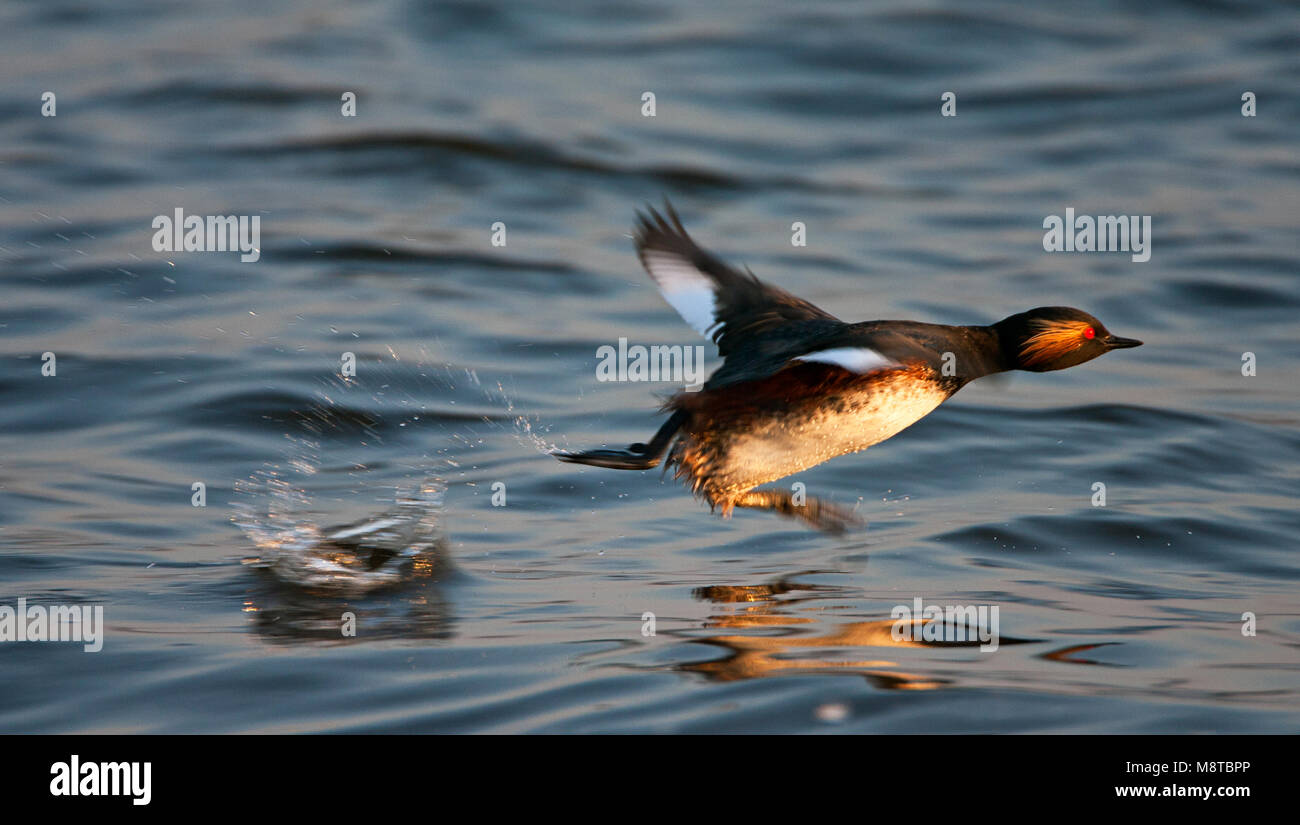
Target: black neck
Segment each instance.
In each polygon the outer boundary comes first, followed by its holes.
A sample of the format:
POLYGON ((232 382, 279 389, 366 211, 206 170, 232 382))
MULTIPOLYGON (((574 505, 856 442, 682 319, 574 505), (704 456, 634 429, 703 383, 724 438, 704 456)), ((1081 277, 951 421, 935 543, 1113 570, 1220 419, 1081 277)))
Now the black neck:
POLYGON ((1018 342, 1009 340, 1009 336, 995 324, 987 326, 965 326, 960 328, 970 345, 967 357, 968 363, 965 368, 960 370, 962 377, 967 381, 1017 368, 1016 355, 1018 351, 1018 342))

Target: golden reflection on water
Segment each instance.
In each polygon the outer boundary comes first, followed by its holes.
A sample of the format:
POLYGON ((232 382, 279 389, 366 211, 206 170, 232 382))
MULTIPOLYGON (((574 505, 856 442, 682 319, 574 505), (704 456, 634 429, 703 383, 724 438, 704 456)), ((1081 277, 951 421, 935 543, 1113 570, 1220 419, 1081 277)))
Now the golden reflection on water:
MULTIPOLYGON (((882 689, 929 690, 947 685, 952 680, 900 670, 899 662, 881 656, 850 658, 839 656, 857 648, 874 648, 879 653, 902 648, 978 647, 980 641, 956 642, 933 642, 920 639, 921 633, 912 633, 913 639, 895 639, 892 632, 896 620, 886 619, 839 623, 824 631, 808 633, 809 627, 824 624, 826 615, 793 615, 795 610, 821 609, 805 603, 824 598, 836 588, 797 584, 785 579, 773 583, 751 586, 719 585, 699 588, 693 593, 698 599, 720 605, 734 605, 731 611, 707 617, 704 627, 730 631, 759 630, 760 634, 728 633, 698 638, 693 636, 690 641, 723 649, 727 654, 720 659, 679 665, 677 669, 700 674, 720 682, 793 674, 824 673, 849 673, 863 676, 882 689), (784 628, 788 631, 776 636, 771 632, 784 628)), ((1001 637, 1002 644, 1022 641, 1001 637)), ((918 618, 912 624, 919 628, 923 621, 918 618)))

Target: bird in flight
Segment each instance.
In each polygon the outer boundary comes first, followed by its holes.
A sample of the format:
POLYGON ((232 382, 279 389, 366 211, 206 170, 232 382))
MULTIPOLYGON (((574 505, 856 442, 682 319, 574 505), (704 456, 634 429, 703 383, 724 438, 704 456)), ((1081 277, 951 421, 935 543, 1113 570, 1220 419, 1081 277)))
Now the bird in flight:
POLYGON ((891 438, 932 411, 971 380, 1010 370, 1041 372, 1077 366, 1112 350, 1140 346, 1142 341, 1115 336, 1094 316, 1070 307, 1038 307, 988 325, 954 326, 895 320, 846 323, 804 300, 731 267, 698 246, 687 233, 672 206, 665 201, 665 216, 649 206, 638 218, 634 239, 640 261, 663 295, 689 325, 716 344, 723 362, 698 392, 679 392, 662 407, 670 416, 650 441, 619 450, 607 449, 554 453, 562 461, 616 469, 643 470, 657 466, 666 454, 669 467, 715 510, 728 518, 736 507, 771 510, 835 534, 861 522, 854 513, 824 501, 779 489, 754 489, 838 456, 862 450, 891 438))

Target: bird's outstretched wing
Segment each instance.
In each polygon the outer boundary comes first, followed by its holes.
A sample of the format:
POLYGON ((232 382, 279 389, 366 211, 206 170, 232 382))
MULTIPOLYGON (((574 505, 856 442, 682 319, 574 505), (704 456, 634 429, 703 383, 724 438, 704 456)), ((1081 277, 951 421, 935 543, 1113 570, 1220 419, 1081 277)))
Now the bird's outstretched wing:
POLYGON ((648 214, 638 214, 635 241, 639 258, 665 298, 692 327, 715 342, 724 358, 745 340, 785 323, 801 321, 838 321, 833 316, 810 303, 776 287, 764 283, 751 273, 737 271, 702 249, 687 234, 671 205, 665 202, 666 218, 653 208, 647 207, 648 214))

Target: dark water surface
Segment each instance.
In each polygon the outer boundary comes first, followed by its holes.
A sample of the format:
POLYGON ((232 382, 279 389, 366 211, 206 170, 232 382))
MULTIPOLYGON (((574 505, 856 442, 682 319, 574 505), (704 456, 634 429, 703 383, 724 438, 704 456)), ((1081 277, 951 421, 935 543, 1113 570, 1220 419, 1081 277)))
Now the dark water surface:
POLYGON ((1293 7, 1226 3, 924 4, 558 3, 94 3, 45 0, 0 5, 0 603, 103 604, 107 640, 95 655, 68 644, 0 643, 0 732, 592 731, 1296 731, 1300 725, 1300 630, 1297 216, 1300 212, 1300 15, 1293 7), (628 237, 635 207, 668 195, 703 245, 843 317, 986 323, 1036 305, 1078 305, 1146 345, 1067 371, 974 385, 893 441, 799 474, 811 493, 860 507, 869 529, 840 539, 752 511, 724 522, 660 475, 561 465, 547 451, 645 440, 659 423, 655 403, 675 385, 598 382, 596 348, 617 342, 701 344, 641 274, 628 237), (1153 256, 1045 253, 1041 221, 1070 207, 1082 214, 1152 215, 1153 256), (999 606, 1001 647, 895 642, 889 612, 919 596, 928 603, 999 606), (261 216, 261 256, 153 251, 153 218, 184 212, 261 216), (39 116, 43 91, 57 93, 57 117, 39 116), (957 118, 939 116, 944 91, 957 93, 957 118), (790 245, 791 222, 808 225, 808 246, 790 245), (357 93, 357 117, 340 116, 342 92, 357 93), (339 376, 343 352, 356 354, 356 379, 339 376), (1241 116, 1242 92, 1256 93, 1258 117, 1241 116), (507 247, 490 245, 493 222, 507 224, 507 247), (206 483, 206 508, 191 507, 192 483, 206 483), (57 376, 41 377, 43 352, 57 354, 57 376), (642 92, 656 93, 657 116, 641 116, 642 92), (357 636, 340 635, 342 613, 357 616, 357 636), (1258 635, 1242 636, 1242 613, 1257 615, 1258 635), (1258 375, 1242 376, 1244 352, 1256 355, 1258 375), (643 613, 655 613, 657 635, 642 636, 643 613), (1093 507, 1094 483, 1106 484, 1107 506, 1093 507), (352 538, 331 528, 365 521, 352 538))

